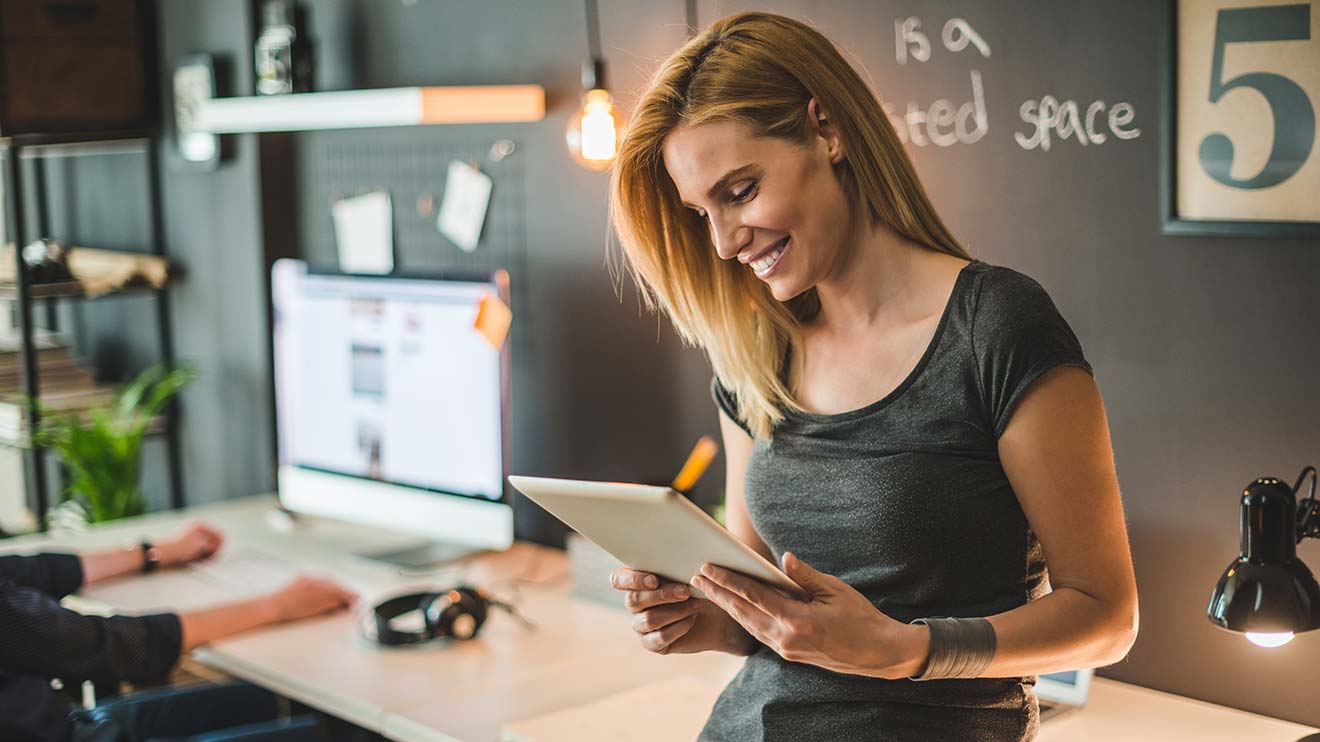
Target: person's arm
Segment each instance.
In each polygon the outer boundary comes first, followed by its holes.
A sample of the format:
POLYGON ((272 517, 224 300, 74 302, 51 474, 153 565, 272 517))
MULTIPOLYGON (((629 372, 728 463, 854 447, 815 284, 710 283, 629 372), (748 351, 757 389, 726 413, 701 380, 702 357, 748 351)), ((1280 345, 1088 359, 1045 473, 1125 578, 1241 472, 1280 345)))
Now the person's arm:
POLYGON ((180 618, 182 629, 182 651, 187 652, 197 647, 222 638, 263 626, 332 613, 352 605, 355 600, 354 594, 330 581, 311 577, 300 577, 277 592, 261 597, 182 614, 180 618))
POLYGON ((0 557, 0 583, 7 583, 11 586, 34 590, 56 599, 74 592, 83 584, 84 577, 79 557, 71 554, 43 553, 30 556, 8 555, 0 557))
POLYGON ((146 681, 163 677, 184 652, 211 641, 262 626, 333 612, 353 604, 353 594, 326 580, 304 577, 269 595, 178 615, 170 613, 142 616, 86 616, 60 606, 52 596, 0 579, 0 652, 0 667, 7 671, 42 677, 146 681))
POLYGON ((726 527, 741 541, 773 563, 776 559, 755 529, 747 510, 744 491, 747 464, 755 441, 722 410, 718 413, 723 441, 726 465, 725 506, 726 527))
POLYGON ((988 617, 996 632, 996 655, 984 676, 1007 677, 1110 665, 1123 659, 1138 633, 1138 598, 1103 400, 1092 377, 1083 369, 1064 367, 1047 373, 1027 391, 998 441, 1000 460, 1030 524, 1044 550, 1053 592, 1016 609, 988 617))
MULTIPOLYGON (((154 544, 154 556, 162 568, 182 565, 213 556, 223 546, 223 536, 218 530, 204 523, 197 523, 189 526, 177 535, 154 544)), ((120 576, 139 573, 144 566, 145 556, 140 544, 120 548, 82 554, 81 561, 84 585, 90 585, 120 576)))
MULTIPOLYGON (((726 527, 741 541, 772 563, 776 561, 771 550, 756 531, 746 507, 745 490, 746 469, 755 440, 721 409, 718 414, 724 446, 726 465, 725 508, 726 527)), ((760 646, 754 637, 735 622, 729 629, 738 638, 731 646, 731 653, 739 655, 750 655, 760 646)))
POLYGON ((163 676, 179 657, 180 625, 177 615, 165 614, 137 617, 102 617, 86 616, 62 607, 56 598, 37 589, 20 586, 10 581, 0 581, 0 656, 0 667, 9 672, 42 677, 59 677, 71 680, 92 679, 152 680, 163 676))

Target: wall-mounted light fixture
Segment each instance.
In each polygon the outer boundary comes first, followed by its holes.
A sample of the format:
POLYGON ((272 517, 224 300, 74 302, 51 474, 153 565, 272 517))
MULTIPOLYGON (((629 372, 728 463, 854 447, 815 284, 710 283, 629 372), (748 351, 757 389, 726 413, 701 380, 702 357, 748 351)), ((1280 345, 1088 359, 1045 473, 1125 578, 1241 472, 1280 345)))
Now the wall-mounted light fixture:
POLYGON ((604 61, 601 55, 599 36, 599 21, 596 0, 586 0, 586 24, 589 58, 583 65, 581 82, 583 91, 579 108, 568 120, 566 138, 569 151, 580 165, 595 171, 606 170, 613 163, 623 131, 621 114, 616 110, 613 100, 606 87, 604 61))
POLYGON ((1225 570, 1212 594, 1207 612, 1210 621, 1221 628, 1244 633, 1249 640, 1263 647, 1277 647, 1291 641, 1295 634, 1320 628, 1320 586, 1307 566, 1296 556, 1296 545, 1305 537, 1320 537, 1320 507, 1316 500, 1316 469, 1308 465, 1291 488, 1279 479, 1271 477, 1257 479, 1246 487, 1241 497, 1241 554, 1225 570), (1298 505, 1296 496, 1308 476, 1312 479, 1309 496, 1298 505))

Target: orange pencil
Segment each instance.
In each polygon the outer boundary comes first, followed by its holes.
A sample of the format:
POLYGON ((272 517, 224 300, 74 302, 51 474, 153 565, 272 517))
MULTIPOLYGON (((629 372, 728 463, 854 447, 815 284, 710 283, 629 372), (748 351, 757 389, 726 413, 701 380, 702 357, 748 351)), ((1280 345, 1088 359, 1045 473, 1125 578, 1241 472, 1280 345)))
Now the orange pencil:
POLYGON ((695 485, 720 449, 718 445, 710 436, 702 436, 695 445, 682 468, 671 484, 671 488, 679 492, 685 492, 695 485))

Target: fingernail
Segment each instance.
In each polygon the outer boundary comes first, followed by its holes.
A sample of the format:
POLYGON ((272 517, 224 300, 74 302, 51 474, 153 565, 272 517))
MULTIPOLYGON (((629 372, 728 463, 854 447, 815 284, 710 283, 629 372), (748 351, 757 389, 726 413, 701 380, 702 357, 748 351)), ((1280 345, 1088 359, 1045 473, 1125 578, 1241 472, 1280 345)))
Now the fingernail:
POLYGON ((658 580, 654 575, 649 575, 644 578, 644 583, 646 587, 650 588, 654 588, 658 587, 658 580))
POLYGON ((700 574, 707 577, 713 577, 714 573, 714 569, 712 565, 708 563, 703 564, 700 570, 700 574))
POLYGON ((689 589, 686 586, 680 585, 674 588, 673 593, 674 597, 678 599, 685 599, 689 597, 690 593, 689 589))
POLYGON ((700 589, 700 585, 699 582, 704 579, 700 575, 696 575, 690 580, 690 584, 694 587, 700 589))

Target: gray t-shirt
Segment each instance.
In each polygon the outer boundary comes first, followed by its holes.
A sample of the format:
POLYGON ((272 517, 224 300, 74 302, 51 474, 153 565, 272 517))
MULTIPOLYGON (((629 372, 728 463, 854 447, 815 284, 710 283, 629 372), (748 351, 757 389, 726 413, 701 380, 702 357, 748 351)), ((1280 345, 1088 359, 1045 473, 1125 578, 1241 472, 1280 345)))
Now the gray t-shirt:
MULTIPOLYGON (((932 616, 977 617, 1009 611, 1045 594, 1047 578, 1045 559, 998 458, 997 441, 1025 390, 1048 370, 1066 364, 1092 371, 1076 337, 1043 288, 1029 276, 975 260, 961 270, 934 337, 912 373, 887 397, 856 410, 835 414, 788 413, 768 440, 756 440, 747 465, 744 494, 753 525, 777 558, 789 549, 818 570, 840 577, 898 622, 932 616)), ((786 661, 764 646, 754 653, 721 695, 700 738, 704 740, 757 740, 1014 741, 1035 739, 1039 724, 1032 677, 959 679, 921 682, 867 678, 786 661)), ((742 425, 735 399, 716 378, 711 387, 719 408, 742 425)))

